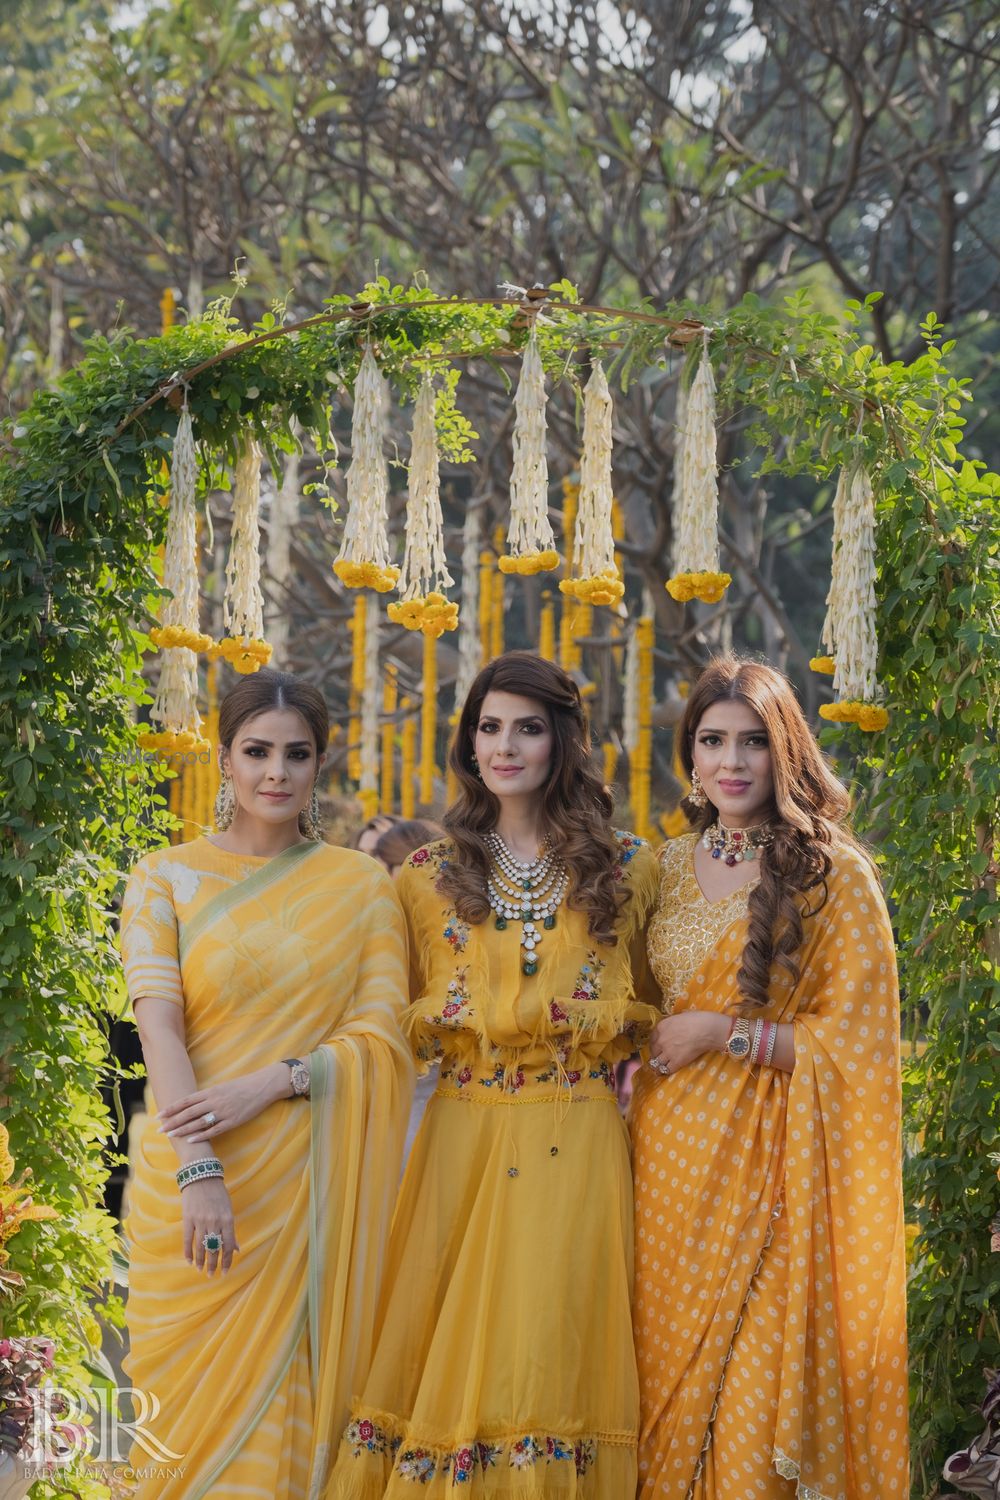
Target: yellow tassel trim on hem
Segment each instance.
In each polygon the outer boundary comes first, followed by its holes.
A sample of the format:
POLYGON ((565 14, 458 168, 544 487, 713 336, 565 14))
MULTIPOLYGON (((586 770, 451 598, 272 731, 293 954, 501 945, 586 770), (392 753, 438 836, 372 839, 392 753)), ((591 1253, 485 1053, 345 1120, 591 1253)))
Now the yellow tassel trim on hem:
POLYGON ((420 631, 426 636, 439 637, 442 633, 457 629, 459 621, 459 608, 457 603, 451 602, 441 593, 432 591, 423 598, 416 598, 390 603, 386 609, 389 620, 413 631, 420 631))
POLYGON ((624 595, 625 585, 617 576, 604 574, 574 579, 563 579, 559 585, 560 591, 582 602, 597 606, 609 606, 616 605, 624 595))
POLYGON ((861 730, 868 732, 876 732, 885 728, 889 720, 888 710, 879 705, 866 703, 855 700, 819 705, 819 716, 830 722, 843 723, 856 723, 861 730))
POLYGON ((818 656, 810 659, 809 664, 810 669, 818 673, 833 676, 837 667, 834 658, 828 655, 823 656, 818 656))
POLYGON ((719 603, 732 580, 731 574, 723 572, 683 572, 670 577, 665 586, 671 597, 680 602, 686 602, 695 599, 707 604, 719 603))
POLYGON ((545 571, 551 571, 559 566, 559 557, 556 551, 552 549, 536 552, 531 552, 520 555, 504 554, 498 558, 498 566, 501 573, 529 576, 545 571))

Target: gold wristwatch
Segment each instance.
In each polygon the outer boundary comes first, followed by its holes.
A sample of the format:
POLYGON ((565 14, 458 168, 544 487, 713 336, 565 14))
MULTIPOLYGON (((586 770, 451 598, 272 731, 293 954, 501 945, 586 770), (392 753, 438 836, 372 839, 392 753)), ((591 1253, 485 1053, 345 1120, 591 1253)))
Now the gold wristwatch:
POLYGON ((750 1051, 750 1023, 748 1019, 740 1017, 733 1022, 728 1040, 726 1044, 726 1050, 730 1056, 739 1061, 745 1060, 750 1051))
POLYGON ((294 1097, 308 1097, 310 1090, 310 1076, 309 1071, 301 1060, 295 1058, 282 1060, 291 1069, 291 1080, 294 1097))

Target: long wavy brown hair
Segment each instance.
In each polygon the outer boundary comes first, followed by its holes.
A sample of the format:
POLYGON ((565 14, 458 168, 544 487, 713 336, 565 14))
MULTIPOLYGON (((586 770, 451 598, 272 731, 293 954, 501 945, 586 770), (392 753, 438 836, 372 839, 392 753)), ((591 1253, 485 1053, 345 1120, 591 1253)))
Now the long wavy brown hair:
MULTIPOLYGON (((836 848, 848 845, 869 856, 849 828, 850 795, 830 769, 809 728, 789 680, 778 669, 730 654, 712 660, 701 673, 690 693, 679 729, 681 759, 689 776, 692 772, 694 739, 702 719, 713 704, 725 700, 742 702, 760 718, 767 732, 775 803, 766 818, 773 826, 773 840, 759 855, 760 879, 748 897, 748 932, 737 977, 738 988, 747 1005, 762 1006, 768 1002, 772 965, 779 964, 797 981, 800 972, 797 956, 803 942, 803 918, 820 912, 827 898, 827 880, 836 848)), ((717 810, 710 800, 703 809, 684 799, 680 805, 696 830, 702 832, 717 819, 717 810)))
POLYGON ((459 794, 442 819, 456 850, 438 878, 438 890, 452 903, 462 920, 478 924, 490 914, 487 883, 490 861, 484 835, 495 827, 501 802, 475 774, 474 739, 485 697, 493 690, 536 700, 544 707, 553 732, 553 749, 548 778, 541 793, 540 830, 571 874, 567 905, 587 914, 590 935, 599 942, 613 945, 617 940, 615 929, 629 894, 615 878, 618 849, 611 822, 613 799, 595 770, 591 755, 589 729, 579 691, 571 677, 558 666, 529 651, 509 651, 489 663, 477 676, 470 689, 449 750, 449 765, 458 780, 459 794))

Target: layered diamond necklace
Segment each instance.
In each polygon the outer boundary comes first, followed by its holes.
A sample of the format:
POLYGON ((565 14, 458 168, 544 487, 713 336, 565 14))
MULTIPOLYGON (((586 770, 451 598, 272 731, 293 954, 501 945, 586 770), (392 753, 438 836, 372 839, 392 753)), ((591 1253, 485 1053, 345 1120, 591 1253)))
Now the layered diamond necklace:
POLYGON ((496 831, 492 830, 485 835, 492 862, 488 878, 488 898, 495 915, 495 928, 504 931, 509 921, 520 921, 522 925, 521 949, 522 972, 529 976, 536 973, 538 965, 537 950, 542 938, 538 923, 547 931, 556 926, 556 913, 568 889, 569 877, 564 865, 546 842, 533 862, 525 863, 516 858, 496 831))

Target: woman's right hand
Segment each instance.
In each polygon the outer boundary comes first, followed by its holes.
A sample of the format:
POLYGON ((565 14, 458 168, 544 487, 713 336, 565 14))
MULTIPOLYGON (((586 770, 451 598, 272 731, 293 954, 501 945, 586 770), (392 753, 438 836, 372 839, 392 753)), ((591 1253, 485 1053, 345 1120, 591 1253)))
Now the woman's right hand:
POLYGON ((181 1191, 183 1218, 183 1254, 189 1264, 193 1263, 199 1271, 205 1269, 210 1276, 219 1268, 224 1273, 230 1269, 233 1255, 240 1248, 236 1242, 233 1212, 229 1193, 222 1178, 211 1178, 191 1183, 181 1191), (208 1232, 218 1234, 222 1240, 222 1252, 207 1251, 202 1241, 208 1232))

